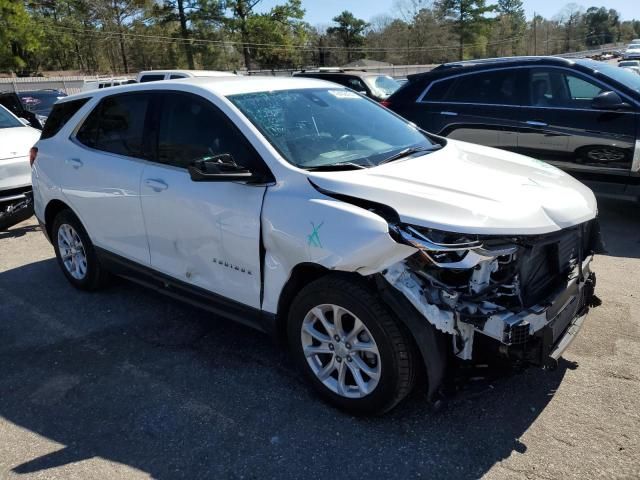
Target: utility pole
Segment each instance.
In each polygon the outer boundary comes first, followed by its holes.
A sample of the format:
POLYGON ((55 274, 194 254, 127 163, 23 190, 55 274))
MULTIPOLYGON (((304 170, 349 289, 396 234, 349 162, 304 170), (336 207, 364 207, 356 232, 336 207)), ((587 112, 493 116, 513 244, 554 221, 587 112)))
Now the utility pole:
POLYGON ((410 42, 411 32, 412 28, 411 25, 407 25, 407 31, 406 52, 406 64, 409 65, 410 63, 410 42))
POLYGON ((534 36, 534 56, 537 56, 537 15, 535 11, 534 12, 533 24, 534 36))
POLYGON ((459 1, 460 10, 459 25, 460 33, 459 31, 460 36, 459 41, 460 42, 459 47, 459 59, 460 61, 464 60, 464 10, 463 1, 459 1))

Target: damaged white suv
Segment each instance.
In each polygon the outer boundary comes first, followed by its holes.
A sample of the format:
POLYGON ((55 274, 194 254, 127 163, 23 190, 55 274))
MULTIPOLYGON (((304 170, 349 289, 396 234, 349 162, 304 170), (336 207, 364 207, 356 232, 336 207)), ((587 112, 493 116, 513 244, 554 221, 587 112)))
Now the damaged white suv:
POLYGON ((543 365, 555 362, 580 327, 592 300, 595 278, 589 267, 598 238, 595 198, 589 189, 551 165, 506 152, 431 136, 372 101, 348 89, 313 79, 233 77, 192 79, 125 86, 68 97, 58 102, 44 129, 33 168, 35 212, 53 245, 62 271, 75 287, 95 290, 110 271, 287 340, 294 359, 321 395, 337 406, 358 413, 382 413, 392 408, 410 392, 417 378, 425 379, 430 397, 439 392, 449 359, 473 360, 480 346, 519 361, 543 365))

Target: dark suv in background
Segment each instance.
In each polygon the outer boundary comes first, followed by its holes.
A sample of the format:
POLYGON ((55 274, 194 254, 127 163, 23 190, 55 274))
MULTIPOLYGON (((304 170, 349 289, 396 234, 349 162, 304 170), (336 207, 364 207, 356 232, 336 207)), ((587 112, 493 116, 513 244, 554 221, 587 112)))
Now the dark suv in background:
POLYGON ((553 57, 515 57, 444 64, 427 73, 409 76, 409 81, 383 104, 430 132, 452 138, 518 152, 553 164, 567 171, 599 192, 621 196, 640 197, 640 76, 612 65, 591 60, 572 60, 553 57))
POLYGON ((0 104, 16 116, 25 120, 28 121, 30 126, 42 131, 43 125, 37 114, 26 109, 18 95, 13 92, 0 92, 0 104))
POLYGON ((315 78, 330 81, 347 87, 353 90, 363 94, 379 102, 385 100, 397 90, 401 84, 391 77, 387 75, 360 70, 342 69, 321 69, 317 70, 305 70, 292 74, 297 77, 315 78))

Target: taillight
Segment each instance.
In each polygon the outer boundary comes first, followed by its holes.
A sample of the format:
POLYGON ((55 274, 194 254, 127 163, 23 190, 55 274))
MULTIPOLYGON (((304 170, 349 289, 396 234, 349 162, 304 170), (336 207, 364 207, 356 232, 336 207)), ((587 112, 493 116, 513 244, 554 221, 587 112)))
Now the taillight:
POLYGON ((390 108, 391 106, 391 102, 387 100, 384 100, 380 102, 381 105, 387 108, 390 108))
POLYGON ((36 159, 38 152, 38 148, 34 147, 33 146, 30 150, 29 158, 30 164, 31 168, 32 167, 36 159))

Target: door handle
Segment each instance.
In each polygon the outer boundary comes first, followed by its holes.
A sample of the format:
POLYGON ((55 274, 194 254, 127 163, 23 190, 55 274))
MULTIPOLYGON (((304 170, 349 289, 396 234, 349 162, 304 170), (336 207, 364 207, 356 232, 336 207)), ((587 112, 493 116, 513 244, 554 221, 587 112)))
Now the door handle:
POLYGON ((145 181, 145 185, 152 189, 156 192, 159 192, 167 189, 168 187, 167 183, 160 179, 146 179, 145 181))
POLYGON ((544 122, 536 121, 526 121, 525 123, 532 126, 537 126, 544 127, 548 126, 548 124, 544 122))
POLYGON ((441 115, 452 116, 458 116, 458 113, 450 111, 441 111, 440 113, 441 115))
POLYGON ((65 162, 68 166, 69 165, 75 169, 78 169, 83 166, 83 162, 79 159, 75 158, 70 158, 72 159, 66 159, 65 162))

